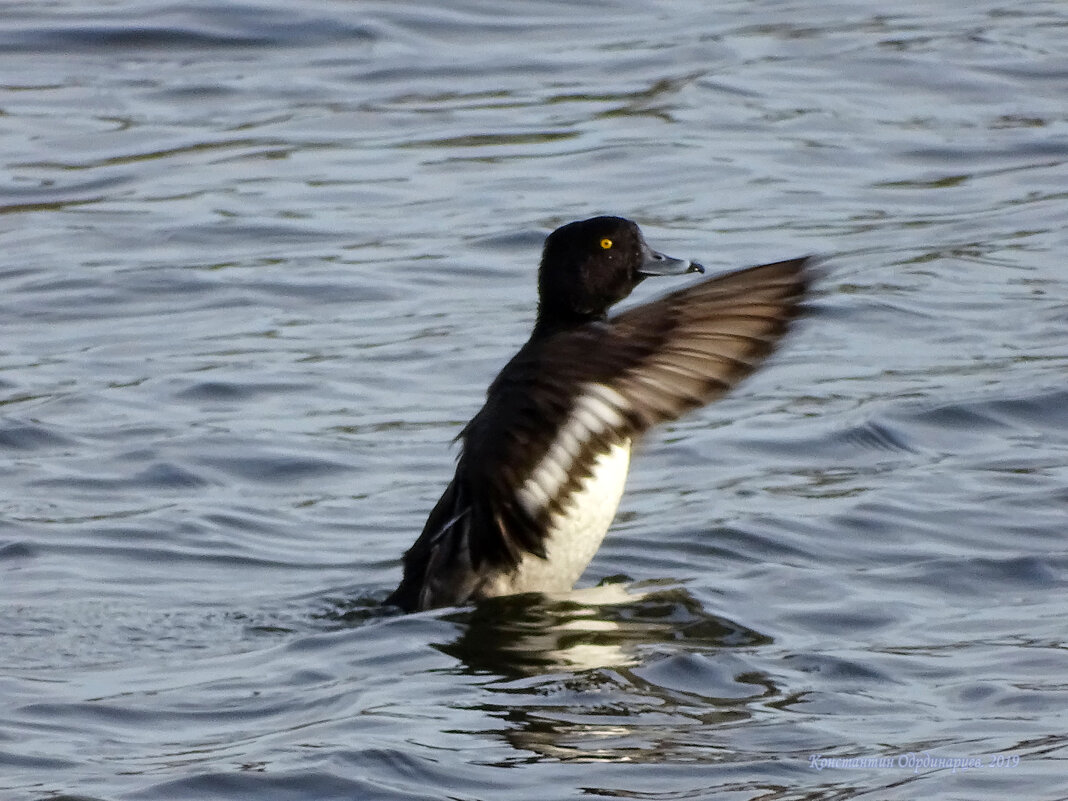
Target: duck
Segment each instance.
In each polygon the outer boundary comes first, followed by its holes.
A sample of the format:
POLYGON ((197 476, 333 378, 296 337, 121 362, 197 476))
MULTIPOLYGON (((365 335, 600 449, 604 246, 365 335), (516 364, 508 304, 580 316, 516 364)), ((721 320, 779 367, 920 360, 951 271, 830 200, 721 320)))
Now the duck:
POLYGON ((609 316, 609 310, 648 278, 706 272, 701 264, 652 250, 635 221, 615 216, 600 216, 564 224, 546 237, 538 270, 536 319, 530 337, 488 386, 485 403, 457 436, 460 446, 455 473, 412 546, 403 554, 403 579, 385 602, 406 612, 472 604, 492 597, 532 592, 547 594, 569 592, 595 556, 613 520, 624 491, 632 449, 648 430, 712 402, 756 370, 777 347, 800 312, 811 281, 811 257, 794 258, 703 278, 656 299, 609 316))

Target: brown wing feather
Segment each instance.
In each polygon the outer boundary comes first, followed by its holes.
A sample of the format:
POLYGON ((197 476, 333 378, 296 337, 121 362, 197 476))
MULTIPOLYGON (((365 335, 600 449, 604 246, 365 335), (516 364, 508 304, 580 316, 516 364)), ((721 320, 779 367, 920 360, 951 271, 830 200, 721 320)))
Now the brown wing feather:
POLYGON ((643 353, 612 385, 633 406, 638 432, 718 398, 755 369, 772 352, 796 315, 809 282, 805 270, 808 257, 749 268, 701 282, 620 314, 612 320, 612 329, 620 338, 647 343, 643 353))

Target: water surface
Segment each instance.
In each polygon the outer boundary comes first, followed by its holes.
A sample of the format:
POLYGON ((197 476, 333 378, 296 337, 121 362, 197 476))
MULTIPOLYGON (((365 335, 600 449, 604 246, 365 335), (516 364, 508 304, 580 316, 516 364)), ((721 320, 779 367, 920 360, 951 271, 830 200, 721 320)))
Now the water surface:
POLYGON ((1068 15, 1063 4, 791 3, 382 3, 79 4, 8 3, 0 20, 0 610, 0 794, 6 799, 564 799, 588 797, 762 799, 1068 798, 1068 688, 1064 685, 1068 498, 1068 274, 1066 267, 1068 15), (572 597, 501 599, 477 608, 398 616, 377 605, 399 580, 399 561, 452 472, 450 442, 533 321, 535 268, 542 236, 558 224, 602 212, 634 217, 655 245, 718 270, 815 252, 831 257, 810 314, 772 364, 727 399, 651 435, 636 458, 616 527, 572 597))

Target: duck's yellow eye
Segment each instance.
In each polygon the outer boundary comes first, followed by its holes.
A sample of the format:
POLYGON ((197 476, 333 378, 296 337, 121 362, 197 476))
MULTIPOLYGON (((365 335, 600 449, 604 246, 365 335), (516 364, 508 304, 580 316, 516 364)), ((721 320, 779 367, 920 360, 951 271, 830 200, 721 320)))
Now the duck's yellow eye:
POLYGON ((611 248, 613 245, 613 241, 608 238, 603 238, 600 242, 601 248, 606 250, 611 248))

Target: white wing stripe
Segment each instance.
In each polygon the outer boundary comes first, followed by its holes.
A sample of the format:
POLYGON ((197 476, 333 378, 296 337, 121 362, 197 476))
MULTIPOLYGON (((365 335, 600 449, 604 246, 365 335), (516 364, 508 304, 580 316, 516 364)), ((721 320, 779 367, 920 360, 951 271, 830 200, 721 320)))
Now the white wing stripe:
POLYGON ((625 422, 624 412, 628 407, 627 399, 606 385, 592 383, 583 386, 569 416, 545 454, 517 492, 518 500, 530 515, 537 516, 569 481, 569 473, 585 447, 596 437, 613 428, 622 426, 625 422))

